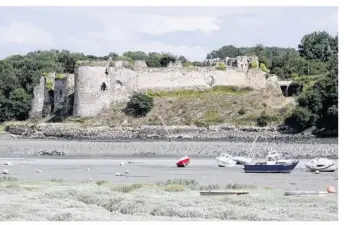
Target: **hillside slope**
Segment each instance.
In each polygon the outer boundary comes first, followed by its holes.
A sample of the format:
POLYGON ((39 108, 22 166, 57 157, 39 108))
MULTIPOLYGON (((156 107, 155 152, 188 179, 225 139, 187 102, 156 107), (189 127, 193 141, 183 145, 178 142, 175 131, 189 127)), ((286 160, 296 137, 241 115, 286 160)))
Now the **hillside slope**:
POLYGON ((264 90, 255 90, 243 89, 232 87, 216 87, 211 90, 193 91, 182 90, 169 92, 166 91, 146 93, 154 98, 154 106, 152 110, 146 117, 140 118, 135 118, 126 115, 122 110, 126 107, 126 103, 117 104, 99 116, 94 118, 70 118, 66 120, 70 122, 77 121, 87 125, 107 125, 111 126, 122 125, 162 125, 159 116, 161 116, 167 125, 189 125, 206 126, 212 124, 226 124, 256 126, 258 118, 264 113, 268 119, 268 125, 275 125, 281 123, 294 107, 296 101, 292 98, 286 98, 279 94, 273 94, 264 90))

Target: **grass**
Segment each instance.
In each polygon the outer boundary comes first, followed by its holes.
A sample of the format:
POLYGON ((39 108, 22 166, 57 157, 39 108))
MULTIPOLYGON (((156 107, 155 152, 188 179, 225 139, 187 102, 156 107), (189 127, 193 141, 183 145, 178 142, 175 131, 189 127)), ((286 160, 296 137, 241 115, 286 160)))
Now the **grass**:
POLYGON ((200 185, 194 180, 187 180, 179 179, 166 181, 159 184, 138 184, 118 185, 106 181, 75 183, 38 182, 32 183, 4 180, 0 180, 0 197, 1 207, 0 220, 48 220, 52 221, 95 220, 204 220, 245 220, 254 221, 261 220, 265 221, 272 220, 301 220, 305 221, 312 220, 319 221, 338 220, 338 200, 337 196, 318 198, 320 197, 285 197, 282 190, 259 188, 236 184, 230 184, 225 187, 218 185, 200 185), (220 188, 239 189, 243 188, 250 191, 249 195, 235 196, 200 197, 199 189, 208 190, 218 189, 220 188), (36 188, 28 189, 22 188, 16 189, 16 185, 23 187, 35 186, 36 188), (4 182, 8 186, 3 186, 4 182))
POLYGON ((181 97, 186 98, 199 97, 203 97, 209 94, 217 95, 222 94, 245 94, 253 90, 252 88, 248 87, 228 86, 215 86, 214 88, 208 89, 197 90, 191 89, 185 89, 170 91, 155 91, 149 90, 145 93, 151 97, 159 98, 164 97, 181 97))
POLYGON ((285 118, 295 106, 294 99, 281 96, 271 96, 262 91, 245 88, 222 86, 216 86, 211 89, 201 90, 187 90, 165 91, 146 91, 148 95, 154 98, 154 107, 145 117, 139 118, 135 118, 125 115, 122 110, 126 107, 125 103, 115 105, 101 117, 86 120, 83 124, 105 124, 110 126, 125 125, 129 126, 152 125, 162 125, 159 116, 162 117, 166 125, 193 125, 201 127, 207 127, 211 125, 222 124, 227 124, 243 126, 257 126, 257 120, 263 112, 275 120, 269 121, 268 126, 273 126, 282 123, 285 118))

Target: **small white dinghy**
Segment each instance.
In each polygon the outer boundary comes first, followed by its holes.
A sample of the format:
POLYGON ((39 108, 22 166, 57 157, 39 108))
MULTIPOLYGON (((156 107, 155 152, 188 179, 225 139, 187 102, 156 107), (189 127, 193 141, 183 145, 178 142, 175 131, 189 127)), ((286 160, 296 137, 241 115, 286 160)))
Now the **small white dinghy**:
POLYGON ((306 168, 311 171, 328 172, 334 172, 336 169, 335 162, 332 160, 325 158, 315 158, 309 161, 309 162, 305 164, 306 168))
POLYGON ((231 167, 235 166, 237 162, 233 160, 231 155, 227 153, 222 153, 219 157, 215 158, 217 159, 218 166, 221 167, 231 167))

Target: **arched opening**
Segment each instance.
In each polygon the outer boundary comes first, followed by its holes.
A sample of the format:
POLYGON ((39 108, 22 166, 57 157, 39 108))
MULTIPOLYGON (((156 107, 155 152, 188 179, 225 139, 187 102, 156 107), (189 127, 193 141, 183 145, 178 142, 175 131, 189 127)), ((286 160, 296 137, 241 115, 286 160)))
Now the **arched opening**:
POLYGON ((103 91, 107 90, 107 86, 104 81, 101 86, 101 90, 103 91))

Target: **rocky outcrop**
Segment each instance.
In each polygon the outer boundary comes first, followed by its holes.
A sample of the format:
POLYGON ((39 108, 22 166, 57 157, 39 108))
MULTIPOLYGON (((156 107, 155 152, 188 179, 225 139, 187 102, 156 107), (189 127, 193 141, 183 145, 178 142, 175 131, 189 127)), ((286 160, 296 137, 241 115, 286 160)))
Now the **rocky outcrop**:
POLYGON ((163 126, 120 127, 94 126, 85 126, 66 124, 51 124, 43 123, 38 125, 20 126, 9 126, 4 129, 8 132, 15 135, 19 135, 25 138, 43 138, 83 140, 123 141, 130 140, 130 141, 139 140, 164 140, 185 141, 221 141, 244 142, 252 142, 258 136, 258 142, 272 141, 278 143, 294 143, 298 142, 307 143, 316 143, 318 138, 308 132, 299 134, 283 134, 281 128, 272 127, 268 128, 252 127, 239 127, 226 125, 212 126, 205 128, 190 126, 171 126, 166 127, 171 135, 170 137, 163 126))

